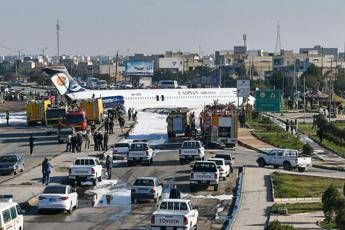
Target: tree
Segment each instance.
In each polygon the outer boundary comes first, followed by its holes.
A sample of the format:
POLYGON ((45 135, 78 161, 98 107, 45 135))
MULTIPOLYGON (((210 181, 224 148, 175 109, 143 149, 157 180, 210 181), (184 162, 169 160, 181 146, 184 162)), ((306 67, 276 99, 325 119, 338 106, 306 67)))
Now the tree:
POLYGON ((344 182, 343 189, 343 194, 345 197, 345 184, 344 182))
POLYGON ((295 228, 293 226, 289 225, 285 225, 281 224, 278 220, 274 220, 276 221, 271 222, 266 229, 267 230, 294 230, 295 228))
POLYGON ((337 228, 340 229, 345 229, 345 209, 344 209, 340 211, 339 211, 337 215, 335 220, 337 228))
POLYGON ((335 212, 339 206, 338 205, 339 200, 340 202, 341 195, 337 188, 336 188, 334 184, 331 184, 322 195, 322 201, 323 211, 325 216, 325 220, 329 223, 334 219, 335 213, 335 212))
POLYGON ((288 76, 286 76, 286 74, 282 72, 273 72, 273 73, 269 78, 268 80, 271 86, 275 87, 277 89, 281 89, 284 96, 292 96, 293 88, 293 78, 288 76))
POLYGON ((307 155, 311 155, 312 154, 314 150, 312 146, 308 143, 307 143, 303 145, 303 154, 307 155))
POLYGON ((309 89, 317 90, 321 90, 324 86, 325 85, 324 80, 321 73, 321 68, 316 66, 313 64, 311 64, 308 68, 302 75, 300 78, 299 87, 300 85, 300 90, 303 91, 303 86, 304 76, 305 78, 306 88, 309 89))

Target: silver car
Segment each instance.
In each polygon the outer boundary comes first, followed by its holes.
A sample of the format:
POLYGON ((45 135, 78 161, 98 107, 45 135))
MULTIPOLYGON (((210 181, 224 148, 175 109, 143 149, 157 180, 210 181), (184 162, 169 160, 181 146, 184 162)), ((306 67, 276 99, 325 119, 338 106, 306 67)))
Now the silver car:
POLYGON ((0 174, 12 174, 12 172, 15 176, 18 172, 23 172, 24 170, 24 162, 22 158, 19 154, 5 154, 0 156, 0 174))

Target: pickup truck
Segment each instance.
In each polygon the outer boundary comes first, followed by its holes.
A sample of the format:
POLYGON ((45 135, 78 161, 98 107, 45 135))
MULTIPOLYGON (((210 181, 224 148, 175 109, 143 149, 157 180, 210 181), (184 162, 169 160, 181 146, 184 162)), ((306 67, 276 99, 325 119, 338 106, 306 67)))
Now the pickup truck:
POLYGON ((198 161, 194 163, 193 168, 190 175, 190 188, 192 192, 194 191, 196 187, 205 187, 212 186, 214 187, 214 191, 218 191, 219 177, 219 171, 217 166, 215 162, 211 161, 198 161))
POLYGON ((74 185, 76 181, 79 187, 80 186, 82 182, 91 181, 95 187, 96 183, 97 185, 97 181, 102 181, 102 167, 98 159, 93 157, 84 157, 82 158, 77 158, 74 163, 73 166, 70 167, 69 171, 69 175, 68 177, 70 185, 74 185))
POLYGON ((265 153, 263 153, 258 157, 257 162, 259 167, 263 167, 271 165, 275 168, 279 168, 281 165, 286 170, 292 170, 297 168, 299 172, 304 172, 307 168, 312 166, 312 162, 311 157, 307 157, 299 156, 298 152, 297 150, 287 149, 273 149, 265 153))
POLYGON ((199 214, 196 206, 193 206, 190 200, 182 199, 164 199, 160 204, 157 210, 152 214, 151 219, 151 230, 162 229, 177 229, 192 230, 197 229, 197 223, 199 214))
POLYGON ((226 177, 229 177, 230 173, 230 165, 228 165, 226 164, 224 159, 220 158, 210 158, 209 161, 211 161, 215 162, 219 170, 219 177, 222 177, 224 181, 225 179, 226 181, 226 177))
POLYGON ((163 187, 163 185, 157 178, 153 177, 138 177, 133 184, 132 188, 131 189, 131 202, 135 204, 135 201, 148 199, 153 199, 155 203, 162 197, 163 187))
POLYGON ((183 142, 179 151, 179 156, 180 164, 184 164, 185 162, 195 160, 195 159, 200 160, 204 160, 205 152, 205 150, 203 146, 201 141, 193 140, 189 140, 183 142))
POLYGON ((145 142, 134 142, 130 144, 129 150, 127 158, 127 164, 129 167, 138 163, 145 163, 145 161, 149 167, 153 162, 153 151, 149 144, 145 142))

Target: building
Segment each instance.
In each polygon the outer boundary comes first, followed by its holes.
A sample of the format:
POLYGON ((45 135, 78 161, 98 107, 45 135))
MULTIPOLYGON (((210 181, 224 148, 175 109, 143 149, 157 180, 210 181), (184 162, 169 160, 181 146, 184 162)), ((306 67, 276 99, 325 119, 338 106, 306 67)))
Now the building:
POLYGON ((159 59, 159 69, 163 70, 165 69, 170 70, 174 72, 184 72, 185 61, 184 60, 182 57, 162 57, 160 58, 159 59))
POLYGON ((336 60, 338 57, 338 48, 325 48, 319 45, 317 45, 312 48, 300 48, 299 52, 302 53, 310 55, 316 55, 314 54, 320 55, 324 55, 322 56, 328 55, 332 55, 336 60))

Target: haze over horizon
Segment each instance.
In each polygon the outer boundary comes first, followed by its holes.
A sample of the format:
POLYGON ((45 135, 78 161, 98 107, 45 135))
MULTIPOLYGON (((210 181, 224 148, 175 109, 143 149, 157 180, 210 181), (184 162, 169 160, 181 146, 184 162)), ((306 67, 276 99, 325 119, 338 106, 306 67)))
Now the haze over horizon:
MULTIPOLYGON (((250 0, 237 1, 233 0, 177 0, 173 1, 161 0, 129 0, 123 1, 115 0, 93 1, 89 0, 27 1, 2 1, 0 13, 0 25, 1 31, 0 44, 15 50, 23 49, 25 54, 36 54, 41 53, 41 48, 48 47, 47 54, 56 56, 56 19, 60 19, 60 54, 114 55, 118 49, 120 54, 124 55, 136 53, 161 53, 167 50, 197 52, 200 44, 202 54, 212 53, 216 50, 232 49, 234 45, 243 45, 242 34, 247 33, 247 43, 249 49, 263 49, 269 51, 274 51, 276 35, 277 20, 280 24, 282 48, 296 50, 301 47, 311 47, 315 45, 321 45, 327 47, 337 47, 343 53, 345 38, 345 31, 343 25, 345 18, 345 0, 323 0, 264 0, 260 1, 250 0)), ((9 55, 14 53, 0 47, 0 54, 9 55)))

